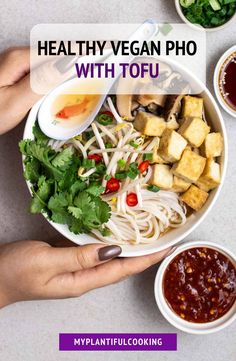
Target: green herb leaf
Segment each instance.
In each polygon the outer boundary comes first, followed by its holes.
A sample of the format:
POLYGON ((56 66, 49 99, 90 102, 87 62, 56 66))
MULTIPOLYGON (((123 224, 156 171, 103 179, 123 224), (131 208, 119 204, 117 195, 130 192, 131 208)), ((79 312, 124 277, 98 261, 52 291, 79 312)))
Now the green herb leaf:
POLYGON ((76 207, 69 206, 71 207, 68 207, 69 212, 77 219, 82 219, 82 210, 80 208, 76 207))
POLYGON ((24 175, 25 179, 30 181, 32 184, 36 183, 40 176, 40 163, 37 159, 33 158, 26 158, 24 162, 25 166, 24 175))
POLYGON ((161 189, 157 186, 153 185, 150 185, 146 188, 150 191, 155 192, 159 192, 160 190, 161 189))
POLYGON ((36 121, 33 127, 33 134, 35 138, 35 140, 41 143, 46 143, 50 140, 49 139, 41 130, 37 121, 36 121))
POLYGON ((102 194, 104 192, 105 188, 105 187, 102 186, 98 183, 94 183, 90 184, 86 190, 86 192, 94 196, 98 196, 102 194))
POLYGON ((33 213, 36 214, 36 213, 40 213, 46 208, 48 199, 49 199, 51 190, 51 185, 52 187, 51 181, 46 181, 45 177, 43 176, 42 175, 39 179, 38 184, 38 188, 37 192, 33 186, 32 189, 32 190, 34 197, 32 200, 31 207, 30 209, 32 214, 33 213))
POLYGON ((63 170, 65 170, 70 167, 70 166, 72 162, 72 157, 74 152, 73 151, 71 148, 65 148, 64 150, 58 153, 52 161, 52 165, 55 167, 60 168, 63 170))
POLYGON ((82 163, 82 167, 86 168, 84 169, 89 169, 94 168, 96 163, 95 164, 95 160, 91 159, 83 159, 82 163))
POLYGON ((96 172, 89 177, 86 181, 78 179, 78 169, 81 165, 81 161, 79 157, 75 155, 69 147, 64 149, 59 153, 54 151, 36 127, 35 136, 37 136, 37 140, 25 140, 20 142, 19 146, 21 151, 25 156, 25 178, 31 181, 33 197, 31 207, 31 213, 37 213, 44 212, 51 221, 58 223, 68 225, 70 231, 76 234, 84 233, 88 233, 93 229, 104 229, 103 224, 109 220, 110 216, 110 206, 99 197, 104 190, 100 183, 94 181, 98 179, 100 180, 106 172, 106 166, 102 163, 96 165, 94 160, 84 160, 83 165, 89 168, 92 166, 96 167, 96 172))
POLYGON ((55 195, 50 197, 48 204, 48 208, 53 211, 57 211, 62 209, 68 206, 68 198, 65 193, 58 193, 60 194, 55 194, 55 195))

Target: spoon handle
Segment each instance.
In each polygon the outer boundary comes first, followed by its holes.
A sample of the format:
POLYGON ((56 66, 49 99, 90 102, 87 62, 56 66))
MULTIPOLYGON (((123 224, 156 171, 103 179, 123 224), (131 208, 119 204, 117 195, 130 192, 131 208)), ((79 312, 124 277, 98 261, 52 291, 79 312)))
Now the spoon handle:
MULTIPOLYGON (((138 41, 139 44, 142 44, 143 41, 150 41, 158 32, 158 27, 156 23, 152 20, 146 20, 143 24, 139 26, 135 32, 130 36, 128 40, 131 44, 132 41, 138 41)), ((107 85, 108 90, 111 86, 120 75, 122 71, 122 68, 120 67, 120 63, 131 63, 136 56, 131 54, 129 55, 122 55, 120 49, 118 53, 119 54, 110 56, 103 62, 109 64, 114 64, 116 76, 112 78, 108 78, 107 85)))

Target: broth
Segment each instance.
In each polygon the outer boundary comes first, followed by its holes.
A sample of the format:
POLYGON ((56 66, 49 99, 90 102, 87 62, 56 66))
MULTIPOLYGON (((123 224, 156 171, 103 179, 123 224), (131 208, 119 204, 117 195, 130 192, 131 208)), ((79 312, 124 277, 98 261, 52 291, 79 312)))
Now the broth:
POLYGON ((62 94, 57 97, 52 106, 51 113, 52 113, 53 121, 56 124, 63 127, 73 127, 77 125, 81 124, 86 121, 86 120, 95 109, 101 96, 102 95, 90 94, 85 95, 79 94, 62 94))

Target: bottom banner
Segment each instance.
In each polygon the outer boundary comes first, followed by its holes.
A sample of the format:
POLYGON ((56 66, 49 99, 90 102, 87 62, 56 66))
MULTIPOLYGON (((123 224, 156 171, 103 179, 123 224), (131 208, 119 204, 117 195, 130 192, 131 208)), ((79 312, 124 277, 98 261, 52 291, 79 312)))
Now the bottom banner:
POLYGON ((99 333, 61 333, 59 336, 59 350, 62 351, 177 351, 177 334, 172 333, 170 334, 148 333, 144 334, 138 333, 99 333))

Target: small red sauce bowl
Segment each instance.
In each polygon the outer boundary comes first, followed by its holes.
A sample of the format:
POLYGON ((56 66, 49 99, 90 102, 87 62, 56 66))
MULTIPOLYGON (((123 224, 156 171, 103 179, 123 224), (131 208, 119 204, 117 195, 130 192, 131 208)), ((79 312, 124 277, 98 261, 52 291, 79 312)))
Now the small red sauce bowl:
MULTIPOLYGON (((227 258, 236 270, 236 259, 235 255, 224 247, 216 243, 210 242, 193 241, 184 243, 177 247, 174 252, 165 259, 161 264, 157 272, 156 279, 155 277, 154 291, 157 304, 163 316, 175 327, 185 332, 193 334, 207 334, 219 331, 228 326, 236 319, 236 299, 226 313, 214 320, 209 322, 195 322, 186 320, 176 312, 173 309, 165 296, 165 290, 168 284, 164 287, 164 283, 167 279, 166 274, 170 268, 169 266, 176 257, 185 252, 196 248, 204 248, 216 251, 217 252, 227 258)), ((176 281, 177 283, 177 276, 176 281)))

